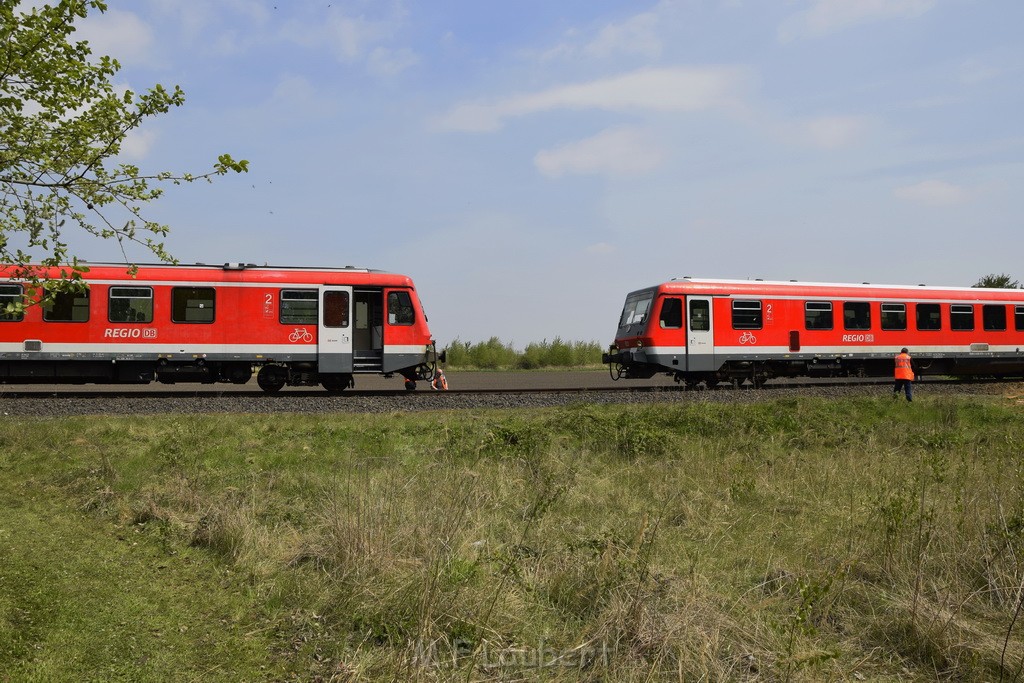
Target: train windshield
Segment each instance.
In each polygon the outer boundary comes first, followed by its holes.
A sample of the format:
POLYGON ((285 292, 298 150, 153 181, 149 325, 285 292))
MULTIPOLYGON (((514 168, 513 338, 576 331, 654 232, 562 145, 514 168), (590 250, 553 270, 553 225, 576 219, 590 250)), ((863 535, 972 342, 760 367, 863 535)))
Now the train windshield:
POLYGON ((619 328, 643 322, 646 320, 649 313, 654 294, 652 291, 630 294, 627 298, 620 319, 619 328))

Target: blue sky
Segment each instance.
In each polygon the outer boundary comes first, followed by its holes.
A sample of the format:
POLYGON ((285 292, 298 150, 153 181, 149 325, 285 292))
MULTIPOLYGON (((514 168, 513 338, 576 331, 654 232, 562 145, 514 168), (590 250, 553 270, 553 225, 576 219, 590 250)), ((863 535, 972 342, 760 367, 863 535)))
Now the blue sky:
MULTIPOLYGON (((518 346, 553 337, 609 343, 626 292, 678 276, 968 285, 987 273, 1005 272, 1024 280, 1024 40, 1024 4, 1016 0, 669 0, 645 2, 598 0, 437 1, 263 0, 110 0, 108 13, 92 15, 77 35, 123 63, 116 83, 138 91, 157 83, 182 86, 188 102, 133 134, 122 155, 145 170, 201 171, 223 151, 250 161, 251 173, 169 191, 147 214, 173 227, 167 246, 183 262, 241 261, 287 265, 357 265, 408 273, 418 284, 436 339, 477 341, 495 335, 518 346)), ((92 242, 78 251, 94 261, 120 258, 116 246, 92 242)))

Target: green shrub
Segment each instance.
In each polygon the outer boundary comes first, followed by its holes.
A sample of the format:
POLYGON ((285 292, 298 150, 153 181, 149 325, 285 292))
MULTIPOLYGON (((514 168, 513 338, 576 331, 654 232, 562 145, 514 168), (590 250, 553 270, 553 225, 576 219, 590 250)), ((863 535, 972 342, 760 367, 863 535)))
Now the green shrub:
POLYGON ((558 337, 551 341, 532 342, 521 352, 515 349, 511 343, 504 343, 495 336, 484 342, 470 343, 456 338, 447 348, 447 364, 448 368, 496 370, 531 370, 549 368, 573 368, 598 366, 601 362, 602 347, 595 342, 567 342, 558 337))

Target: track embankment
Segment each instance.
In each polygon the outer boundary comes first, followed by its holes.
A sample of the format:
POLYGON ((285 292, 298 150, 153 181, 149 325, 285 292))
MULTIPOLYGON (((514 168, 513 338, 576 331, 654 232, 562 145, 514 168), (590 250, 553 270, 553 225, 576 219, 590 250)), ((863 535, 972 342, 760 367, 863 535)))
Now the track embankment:
MULTIPOLYGON (((836 398, 862 396, 889 396, 892 385, 885 380, 851 383, 818 381, 797 383, 771 382, 762 389, 723 385, 713 390, 683 391, 669 378, 612 382, 605 372, 582 371, 574 372, 448 372, 450 392, 433 392, 425 382, 414 392, 401 389, 401 378, 358 378, 356 388, 333 396, 318 388, 286 388, 276 395, 265 395, 254 385, 160 385, 132 386, 0 385, 0 416, 51 417, 100 414, 119 415, 248 413, 255 414, 318 413, 382 413, 400 411, 536 408, 581 404, 635 404, 684 402, 747 403, 790 397, 836 398)), ((916 384, 915 397, 922 401, 937 396, 970 395, 996 395, 1011 398, 1024 395, 1024 384, 1003 382, 950 382, 927 379, 916 384)))

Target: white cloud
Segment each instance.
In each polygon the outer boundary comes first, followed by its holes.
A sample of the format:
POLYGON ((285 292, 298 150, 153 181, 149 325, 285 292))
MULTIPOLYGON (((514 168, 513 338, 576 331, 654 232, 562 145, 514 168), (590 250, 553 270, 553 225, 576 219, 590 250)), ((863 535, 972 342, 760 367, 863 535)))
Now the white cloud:
POLYGON ((323 95, 306 77, 298 75, 288 75, 281 78, 274 87, 270 100, 271 110, 279 115, 283 112, 291 120, 298 118, 310 119, 330 115, 336 112, 337 102, 323 95))
POLYGON ((879 20, 916 18, 931 10, 936 4, 937 0, 813 0, 809 8, 792 15, 782 22, 778 30, 779 39, 785 42, 802 38, 818 38, 852 26, 879 20))
POLYGON ((558 177, 568 174, 594 174, 627 175, 644 173, 652 170, 660 164, 664 156, 662 149, 647 135, 638 129, 625 127, 606 130, 591 138, 564 145, 552 150, 541 151, 535 156, 534 163, 541 173, 549 177, 558 177))
POLYGON ((863 117, 851 116, 832 116, 816 118, 806 121, 801 125, 803 138, 818 149, 836 149, 849 146, 860 138, 869 126, 868 120, 863 117))
POLYGON ((478 132, 498 130, 507 119, 558 109, 621 111, 691 112, 732 105, 738 103, 740 86, 745 79, 745 72, 738 67, 718 67, 682 67, 645 69, 614 77, 583 83, 561 86, 538 92, 518 95, 491 102, 477 102, 458 105, 442 118, 441 125, 445 129, 478 132))
POLYGON ((999 67, 977 58, 964 61, 959 67, 958 72, 960 81, 967 85, 972 85, 995 79, 1001 74, 1002 69, 999 67))
POLYGON ((123 160, 133 162, 140 161, 146 158, 157 139, 157 135, 152 131, 136 129, 128 133, 121 146, 120 156, 123 160))
POLYGON ((419 63, 420 59, 412 50, 405 48, 394 50, 383 47, 376 47, 369 55, 367 59, 367 66, 371 73, 380 76, 394 76, 419 63))
POLYGON ((950 206, 960 204, 970 200, 972 194, 964 188, 941 180, 927 180, 916 184, 893 189, 893 195, 900 199, 928 206, 937 207, 950 206))
POLYGON ((399 15, 380 19, 367 18, 363 16, 351 16, 332 10, 325 18, 318 21, 305 20, 291 20, 283 26, 278 35, 279 39, 313 50, 328 50, 340 62, 348 64, 364 64, 370 73, 379 76, 394 76, 420 62, 419 56, 410 48, 396 48, 385 46, 398 31, 403 18, 399 15))
POLYGON ((618 24, 609 24, 603 27, 592 41, 584 47, 583 52, 588 56, 605 58, 621 54, 632 54, 654 59, 661 54, 662 44, 658 31, 660 20, 655 12, 644 12, 618 24))
POLYGON ((113 56, 123 63, 151 61, 150 51, 153 45, 153 33, 149 25, 134 13, 117 10, 109 10, 104 13, 94 12, 81 22, 72 39, 88 40, 94 56, 106 55, 113 56))

